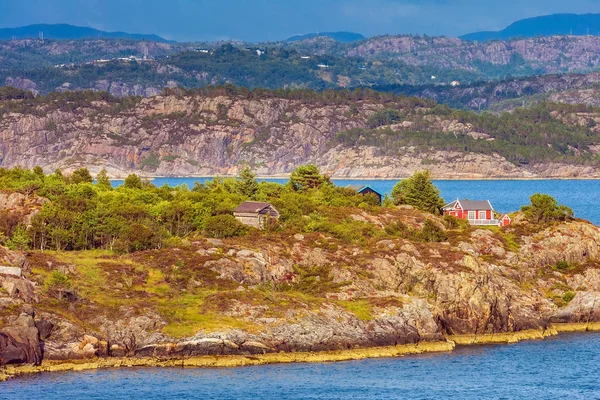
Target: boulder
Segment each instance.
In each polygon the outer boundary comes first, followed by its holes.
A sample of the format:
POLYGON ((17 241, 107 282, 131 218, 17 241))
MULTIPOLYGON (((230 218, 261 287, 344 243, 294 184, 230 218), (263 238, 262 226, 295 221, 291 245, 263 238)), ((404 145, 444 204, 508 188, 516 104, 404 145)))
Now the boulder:
POLYGON ((26 314, 21 314, 14 323, 14 324, 3 328, 0 332, 0 365, 13 364, 22 364, 26 363, 31 364, 38 365, 42 362, 43 354, 38 329, 37 329, 32 315, 26 314))

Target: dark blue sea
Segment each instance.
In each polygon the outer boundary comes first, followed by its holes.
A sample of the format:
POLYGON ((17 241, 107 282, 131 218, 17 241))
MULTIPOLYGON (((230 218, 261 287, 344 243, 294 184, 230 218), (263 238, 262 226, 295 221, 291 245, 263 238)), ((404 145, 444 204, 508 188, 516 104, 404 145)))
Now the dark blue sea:
POLYGON ((250 400, 273 399, 277 400, 296 399, 455 399, 459 400, 492 399, 600 399, 600 334, 580 334, 576 335, 563 335, 542 341, 533 341, 510 345, 461 347, 452 353, 436 354, 389 359, 376 359, 335 363, 274 365, 224 369, 141 369, 98 370, 86 372, 48 373, 23 377, 0 384, 0 399, 112 399, 144 400, 183 399, 222 400, 229 399, 250 400))
MULTIPOLYGON (((521 206, 529 203, 529 197, 536 193, 545 193, 554 196, 559 202, 572 208, 576 217, 592 221, 595 225, 600 225, 600 180, 481 180, 459 181, 441 180, 435 182, 441 192, 442 197, 449 202, 458 198, 465 198, 473 200, 490 200, 494 208, 501 213, 505 213, 519 210, 521 206)), ((393 180, 334 180, 335 184, 342 186, 355 185, 368 185, 384 194, 390 193, 392 188, 397 181, 393 180)), ((152 181, 159 186, 166 184, 170 186, 176 186, 185 184, 192 189, 195 182, 204 182, 213 178, 157 178, 152 181)), ((286 183, 285 179, 273 179, 272 181, 286 183)), ((121 181, 114 181, 115 186, 123 183, 121 181)))

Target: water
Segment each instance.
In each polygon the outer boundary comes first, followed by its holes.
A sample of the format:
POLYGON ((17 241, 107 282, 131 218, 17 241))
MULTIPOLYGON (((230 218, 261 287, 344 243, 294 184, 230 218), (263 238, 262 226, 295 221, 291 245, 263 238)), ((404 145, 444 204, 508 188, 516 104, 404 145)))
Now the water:
POLYGON ((393 359, 376 359, 336 363, 275 365, 225 369, 142 369, 100 370, 86 372, 50 373, 23 377, 0 384, 0 399, 108 399, 149 400, 170 398, 185 399, 255 399, 366 399, 524 399, 600 399, 600 383, 597 370, 600 363, 600 334, 582 334, 577 335, 563 335, 542 341, 525 342, 513 345, 462 347, 452 353, 415 356, 393 359))
MULTIPOLYGON (((600 196, 600 180, 534 180, 530 181, 520 180, 487 180, 457 181, 441 180, 435 182, 441 192, 442 197, 449 202, 458 198, 466 198, 474 200, 490 200, 494 208, 501 213, 505 213, 519 210, 521 206, 529 203, 529 197, 535 193, 546 193, 555 197, 559 202, 572 208, 576 217, 592 221, 595 225, 600 225, 600 196)), ((342 186, 355 185, 368 185, 384 194, 390 193, 397 180, 334 180, 335 184, 342 186)), ((204 182, 213 178, 157 178, 152 181, 159 186, 166 184, 170 186, 176 186, 184 184, 191 188, 195 182, 204 182)), ((285 183, 286 179, 272 179, 271 181, 285 183)), ((115 186, 123 183, 121 181, 114 181, 115 186)))

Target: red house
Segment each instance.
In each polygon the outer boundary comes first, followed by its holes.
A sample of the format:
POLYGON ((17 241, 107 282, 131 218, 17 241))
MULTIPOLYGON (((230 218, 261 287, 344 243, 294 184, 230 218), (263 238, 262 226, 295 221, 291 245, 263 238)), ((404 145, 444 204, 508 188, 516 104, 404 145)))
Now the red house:
POLYGON ((480 200, 461 200, 457 199, 442 208, 444 215, 450 215, 458 218, 468 220, 471 225, 489 225, 506 226, 510 224, 510 218, 504 214, 500 220, 495 218, 495 212, 489 200, 482 201, 480 200))

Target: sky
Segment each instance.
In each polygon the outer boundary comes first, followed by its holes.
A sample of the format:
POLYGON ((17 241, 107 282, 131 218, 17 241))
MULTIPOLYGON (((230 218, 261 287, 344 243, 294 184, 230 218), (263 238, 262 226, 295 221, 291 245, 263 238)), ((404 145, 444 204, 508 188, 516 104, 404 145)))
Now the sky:
POLYGON ((600 13, 600 0, 367 0, 0 0, 0 27, 14 27, 38 23, 66 23, 111 31, 123 31, 133 33, 153 33, 172 40, 185 41, 240 40, 255 42, 281 40, 296 34, 332 31, 349 31, 371 36, 386 34, 418 34, 456 36, 480 30, 499 30, 519 19, 555 13, 600 13))

